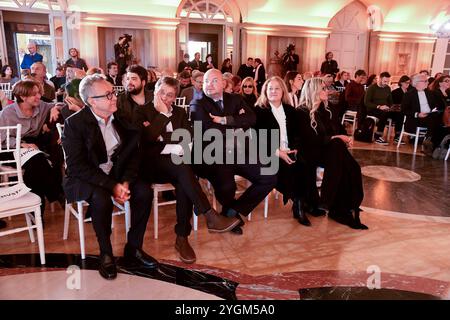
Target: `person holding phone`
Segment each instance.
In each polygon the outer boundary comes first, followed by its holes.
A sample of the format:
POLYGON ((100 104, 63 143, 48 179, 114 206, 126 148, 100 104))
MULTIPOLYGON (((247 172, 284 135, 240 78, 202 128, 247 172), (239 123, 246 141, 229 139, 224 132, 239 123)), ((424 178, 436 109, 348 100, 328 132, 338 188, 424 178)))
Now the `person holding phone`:
POLYGON ((306 190, 305 168, 301 162, 297 159, 298 143, 299 140, 296 119, 296 110, 291 104, 291 100, 285 83, 280 77, 276 76, 270 78, 263 84, 260 96, 257 101, 254 109, 256 116, 256 123, 255 128, 258 133, 258 138, 259 144, 264 143, 267 145, 266 152, 279 158, 279 165, 276 188, 283 196, 285 205, 290 199, 293 203, 292 209, 294 218, 296 218, 301 225, 310 226, 311 224, 304 211, 306 190), (279 136, 279 141, 273 146, 272 139, 273 135, 279 136))

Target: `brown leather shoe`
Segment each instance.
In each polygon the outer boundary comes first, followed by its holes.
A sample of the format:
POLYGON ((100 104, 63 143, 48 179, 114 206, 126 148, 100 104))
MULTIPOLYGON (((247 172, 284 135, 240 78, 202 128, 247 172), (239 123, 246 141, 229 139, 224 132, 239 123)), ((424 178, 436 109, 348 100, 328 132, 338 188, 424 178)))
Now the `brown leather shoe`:
POLYGON ((181 260, 185 263, 190 264, 194 263, 196 261, 196 257, 195 253, 193 249, 190 245, 188 241, 187 237, 185 237, 177 236, 175 246, 176 250, 179 252, 179 256, 181 260))
POLYGON ((212 208, 210 210, 205 213, 205 215, 207 222, 208 231, 212 233, 220 233, 227 232, 231 230, 238 225, 239 225, 240 221, 238 218, 234 217, 226 217, 219 214, 212 208))

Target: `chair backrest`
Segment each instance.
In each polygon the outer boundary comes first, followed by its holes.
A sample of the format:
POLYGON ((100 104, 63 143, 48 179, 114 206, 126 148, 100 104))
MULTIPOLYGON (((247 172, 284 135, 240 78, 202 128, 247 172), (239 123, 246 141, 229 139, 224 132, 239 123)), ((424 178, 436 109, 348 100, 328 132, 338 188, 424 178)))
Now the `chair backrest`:
POLYGON ((126 90, 125 89, 123 86, 113 86, 113 89, 118 92, 122 92, 126 90))
MULTIPOLYGON (((1 169, 0 172, 0 187, 5 187, 14 185, 18 183, 23 183, 23 178, 22 173, 20 153, 21 135, 21 124, 17 124, 16 126, 12 126, 0 127, 0 141, 3 143, 0 143, 0 155, 6 154, 12 156, 12 159, 9 160, 0 160, 0 167, 4 166, 8 169, 1 169), (17 181, 9 181, 9 179, 1 179, 2 178, 11 175, 17 176, 17 181)), ((2 159, 5 157, 0 157, 2 159)))
POLYGON ((11 90, 11 84, 9 83, 0 83, 0 90, 3 91, 7 91, 11 90))
POLYGON ((0 90, 4 92, 5 96, 10 100, 12 100, 12 90, 1 90, 0 88, 0 90))
POLYGON ((177 97, 175 101, 175 105, 180 107, 184 107, 185 105, 185 103, 186 97, 177 97))
MULTIPOLYGON (((64 124, 58 123, 57 122, 56 126, 59 137, 60 140, 62 138, 62 134, 64 129, 64 124)), ((61 147, 63 151, 64 162, 64 166, 65 170, 67 168, 66 165, 66 156, 65 151, 61 143, 61 147)))

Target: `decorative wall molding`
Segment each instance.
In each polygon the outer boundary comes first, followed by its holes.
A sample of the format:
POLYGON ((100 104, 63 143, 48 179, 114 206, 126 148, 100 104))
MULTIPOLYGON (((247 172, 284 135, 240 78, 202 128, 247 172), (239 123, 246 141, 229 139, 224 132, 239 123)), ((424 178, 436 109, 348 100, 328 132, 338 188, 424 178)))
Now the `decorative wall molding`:
POLYGON ((417 33, 397 32, 375 31, 374 30, 370 36, 377 38, 381 41, 392 42, 403 42, 426 43, 434 43, 438 37, 430 33, 426 34, 427 33, 417 33))
POLYGON ((265 25, 246 23, 240 24, 241 29, 245 30, 249 34, 263 34, 273 36, 299 37, 324 38, 328 37, 332 30, 329 28, 320 28, 302 27, 296 26, 274 25, 265 25))

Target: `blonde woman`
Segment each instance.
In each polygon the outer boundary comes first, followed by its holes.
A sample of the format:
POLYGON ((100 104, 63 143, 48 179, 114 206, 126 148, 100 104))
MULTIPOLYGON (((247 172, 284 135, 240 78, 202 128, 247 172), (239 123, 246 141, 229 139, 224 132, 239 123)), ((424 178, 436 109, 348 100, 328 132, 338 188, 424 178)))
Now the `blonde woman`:
POLYGON ((297 161, 298 135, 296 110, 291 104, 291 98, 284 82, 279 76, 275 76, 268 79, 263 85, 260 97, 258 99, 254 110, 256 115, 256 123, 255 128, 258 133, 258 142, 266 144, 268 152, 270 156, 275 156, 279 158, 279 169, 277 173, 277 183, 276 188, 283 196, 285 205, 290 199, 293 204, 292 209, 294 218, 301 224, 307 226, 311 225, 304 211, 306 188, 304 172, 305 167, 301 161, 297 161), (279 141, 274 145, 271 141, 271 137, 275 132, 279 132, 279 141), (268 133, 267 135, 262 135, 262 131, 268 133))
MULTIPOLYGON (((364 197, 360 166, 346 148, 352 145, 352 138, 345 135, 342 127, 337 122, 328 106, 328 94, 326 85, 321 78, 312 78, 305 81, 300 98, 300 106, 298 116, 299 121, 298 126, 300 130, 299 153, 306 161, 315 167, 320 166, 325 168, 323 182, 321 188, 321 203, 329 209, 329 217, 354 229, 369 229, 361 223, 359 217, 360 211, 359 207, 364 197)), ((309 190, 313 195, 316 190, 309 190)))
POLYGON ((253 107, 254 107, 258 97, 258 95, 255 80, 251 77, 247 77, 242 81, 241 86, 241 96, 242 94, 244 100, 248 106, 253 107))

